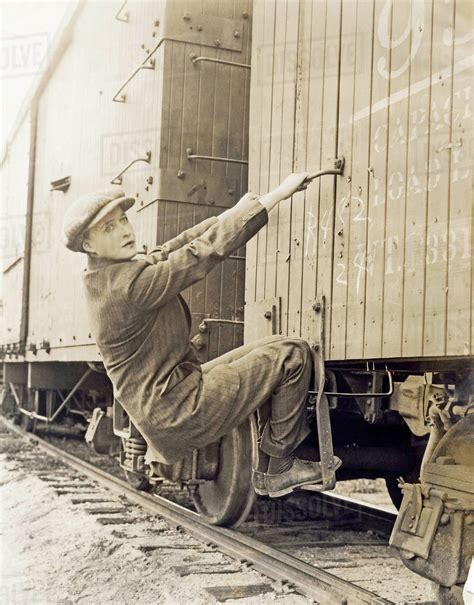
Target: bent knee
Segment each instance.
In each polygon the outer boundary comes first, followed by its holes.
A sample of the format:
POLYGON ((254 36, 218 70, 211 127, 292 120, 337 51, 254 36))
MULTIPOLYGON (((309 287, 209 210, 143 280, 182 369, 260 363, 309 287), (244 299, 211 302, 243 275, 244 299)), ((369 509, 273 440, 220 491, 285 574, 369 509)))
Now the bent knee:
POLYGON ((289 354, 294 361, 298 361, 302 365, 306 365, 312 357, 312 351, 311 347, 307 341, 303 339, 299 338, 292 338, 288 337, 283 340, 282 345, 288 348, 289 354))

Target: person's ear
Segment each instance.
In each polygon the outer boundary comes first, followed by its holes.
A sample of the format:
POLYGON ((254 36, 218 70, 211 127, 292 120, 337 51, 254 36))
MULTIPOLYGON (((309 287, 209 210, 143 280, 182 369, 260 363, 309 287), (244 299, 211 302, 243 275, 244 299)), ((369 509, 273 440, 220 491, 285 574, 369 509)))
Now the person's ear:
POLYGON ((95 252, 89 240, 87 235, 84 235, 82 243, 82 246, 85 251, 89 253, 93 253, 95 252))

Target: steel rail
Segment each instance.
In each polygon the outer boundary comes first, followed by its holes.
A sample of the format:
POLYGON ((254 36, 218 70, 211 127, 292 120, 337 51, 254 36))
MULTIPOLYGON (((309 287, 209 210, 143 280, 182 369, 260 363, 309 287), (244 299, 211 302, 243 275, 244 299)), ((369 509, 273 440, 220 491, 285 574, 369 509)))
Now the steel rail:
POLYGON ((34 436, 27 434, 5 418, 0 416, 1 423, 9 429, 70 466, 77 471, 96 481, 102 486, 138 505, 150 513, 160 516, 174 526, 180 528, 206 544, 214 544, 218 550, 241 562, 245 561, 264 574, 273 579, 293 586, 297 592, 326 605, 394 605, 392 602, 325 571, 233 530, 210 525, 201 519, 199 515, 159 496, 139 492, 123 481, 34 436))

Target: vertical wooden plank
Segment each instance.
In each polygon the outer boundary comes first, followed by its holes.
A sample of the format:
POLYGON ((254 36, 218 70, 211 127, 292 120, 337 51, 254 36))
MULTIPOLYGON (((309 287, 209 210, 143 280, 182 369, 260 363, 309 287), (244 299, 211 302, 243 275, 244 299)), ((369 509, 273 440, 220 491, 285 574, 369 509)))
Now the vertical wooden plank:
POLYGON ((402 313, 404 250, 403 242, 405 238, 405 213, 407 182, 407 158, 408 142, 407 137, 410 106, 410 98, 407 93, 410 85, 410 65, 406 58, 410 56, 411 50, 415 50, 421 34, 416 19, 416 11, 413 15, 411 3, 393 3, 390 68, 392 73, 390 91, 392 97, 396 96, 401 99, 388 107, 387 170, 387 185, 384 248, 384 281, 382 319, 382 357, 400 357, 402 349, 402 313))
MULTIPOLYGON (((351 186, 350 226, 348 258, 349 257, 347 300, 347 308, 345 358, 363 358, 364 352, 365 305, 367 280, 367 244, 369 167, 370 115, 365 114, 353 123, 351 186)), ((358 0, 357 15, 355 69, 354 115, 370 106, 372 86, 374 20, 374 2, 358 0)), ((343 51, 342 56, 347 56, 347 52, 343 51)), ((337 181, 343 183, 342 178, 337 181)))
POLYGON ((199 96, 200 78, 200 65, 194 65, 189 58, 191 54, 199 55, 201 47, 194 45, 186 44, 184 52, 184 82, 183 105, 181 144, 181 155, 180 168, 186 172, 191 168, 197 170, 197 166, 188 166, 189 163, 187 159, 186 148, 197 149, 197 139, 199 96))
MULTIPOLYGON (((308 82, 307 121, 306 162, 307 169, 312 172, 318 170, 322 164, 322 146, 324 83, 326 54, 329 50, 326 45, 327 15, 327 0, 320 0, 316 1, 308 0, 306 7, 311 4, 311 24, 309 38, 303 39, 302 56, 308 56, 308 71, 306 75, 308 82)), ((325 239, 331 218, 332 208, 326 208, 320 215, 320 196, 321 180, 319 179, 307 188, 305 196, 304 249, 302 284, 302 325, 301 332, 302 336, 312 343, 319 341, 320 335, 313 306, 316 296, 318 264, 318 253, 320 245, 320 238, 325 239)))
POLYGON ((432 58, 431 69, 430 135, 427 170, 428 174, 427 193, 427 223, 424 324, 423 354, 430 356, 441 356, 445 354, 446 335, 447 291, 447 278, 448 258, 452 253, 449 236, 450 164, 451 149, 444 148, 451 140, 452 71, 453 46, 447 47, 443 41, 443 34, 446 29, 452 30, 454 26, 454 2, 450 0, 442 3, 434 3, 433 10, 432 58))
MULTIPOLYGON (((298 2, 288 2, 285 17, 286 27, 280 78, 281 77, 283 81, 281 123, 279 135, 279 156, 280 160, 278 182, 282 181, 293 169, 295 129, 295 100, 297 69, 298 22, 298 2)), ((277 208, 278 216, 278 249, 276 275, 276 291, 281 298, 281 328, 283 335, 288 333, 288 309, 291 259, 291 226, 293 199, 288 199, 280 202, 277 208)), ((303 201, 300 199, 293 202, 303 201)))
MULTIPOLYGON (((373 53, 372 88, 370 111, 370 139, 369 168, 371 177, 369 181, 367 247, 365 262, 360 264, 367 267, 368 279, 366 291, 366 317, 364 329, 364 357, 380 357, 382 345, 382 322, 384 271, 384 232, 385 228, 388 133, 387 125, 388 117, 387 105, 390 92, 390 48, 392 33, 392 3, 376 0, 374 22, 375 31, 373 53)), ((360 114, 355 116, 355 120, 364 115, 363 109, 360 114)))
POLYGON ((454 47, 453 75, 452 122, 450 161, 450 197, 449 201, 448 258, 447 340, 446 351, 448 355, 472 355, 474 351, 474 312, 473 289, 474 272, 473 249, 474 214, 472 196, 473 169, 472 165, 473 151, 472 144, 473 122, 473 40, 472 36, 473 6, 470 1, 457 0, 455 10, 455 31, 447 29, 443 32, 443 42, 454 47))
MULTIPOLYGON (((207 279, 198 282, 191 287, 190 300, 190 306, 194 322, 196 324, 200 321, 206 312, 207 307, 206 303, 207 293, 207 279)), ((209 211, 207 207, 203 205, 194 205, 194 224, 197 224, 209 216, 209 211)))
MULTIPOLYGON (((337 151, 337 130, 339 105, 340 64, 341 42, 341 17, 342 3, 338 1, 330 1, 327 5, 325 42, 326 48, 324 63, 324 85, 321 146, 321 165, 325 167, 334 161, 337 151)), ((321 302, 324 295, 327 303, 325 313, 325 333, 322 333, 322 322, 318 328, 321 333, 316 335, 317 340, 322 340, 323 353, 329 357, 331 349, 330 337, 331 315, 332 311, 331 290, 333 278, 333 268, 332 264, 334 240, 335 177, 325 177, 321 179, 319 204, 320 228, 325 232, 320 235, 318 242, 316 296, 321 302)))
MULTIPOLYGON (((312 18, 313 3, 308 0, 303 0, 299 2, 297 53, 297 69, 295 110, 294 171, 299 172, 307 169, 307 140, 309 113, 310 68, 311 62, 310 48, 311 44, 312 18)), ((304 264, 306 192, 294 193, 292 204, 290 251, 290 275, 288 293, 288 335, 301 336, 302 322, 302 301, 304 264)))
MULTIPOLYGON (((273 107, 273 85, 275 65, 275 39, 276 17, 276 0, 264 0, 264 30, 261 45, 261 56, 257 64, 258 68, 256 77, 260 79, 262 90, 262 109, 260 127, 260 139, 261 143, 259 173, 258 193, 265 194, 270 188, 270 165, 272 138, 273 107)), ((272 223, 269 216, 269 222, 265 228, 259 232, 258 237, 255 300, 265 299, 267 266, 274 259, 269 260, 267 252, 270 248, 268 244, 269 232, 272 223)))
MULTIPOLYGON (((226 65, 217 65, 214 108, 212 154, 216 156, 241 158, 241 155, 231 155, 229 147, 235 131, 238 135, 241 131, 238 118, 243 112, 243 104, 233 105, 231 114, 231 97, 232 81, 236 69, 226 65), (233 112, 233 118, 231 130, 231 116, 233 112)), ((218 304, 216 316, 220 318, 232 319, 234 312, 233 303, 235 298, 233 289, 235 285, 235 262, 227 260, 221 265, 219 273, 219 281, 216 285, 216 293, 218 304)), ((223 324, 216 328, 216 355, 226 353, 232 346, 234 330, 232 325, 223 324)), ((232 18, 234 11, 233 3, 219 1, 218 14, 223 17, 232 18)), ((213 174, 225 177, 228 173, 231 164, 216 162, 213 165, 213 174)), ((232 51, 218 50, 217 57, 221 59, 231 61, 236 60, 232 51)), ((228 194, 224 190, 223 195, 228 194)))
POLYGON ((179 169, 182 155, 182 130, 184 110, 184 85, 185 63, 186 59, 185 54, 185 44, 177 42, 171 42, 171 58, 170 77, 171 81, 170 102, 169 110, 170 114, 170 127, 168 133, 168 160, 166 165, 168 169, 179 169))
MULTIPOLYGON (((260 166, 262 145, 261 136, 261 125, 264 109, 263 102, 264 88, 263 83, 259 75, 262 69, 262 56, 264 39, 265 19, 265 0, 255 0, 253 14, 252 37, 252 51, 250 83, 249 120, 249 147, 248 151, 249 165, 249 177, 248 190, 259 193, 260 185, 260 166)), ((245 280, 245 302, 252 302, 256 301, 257 269, 258 248, 263 238, 264 228, 246 245, 245 280)))
MULTIPOLYGON (((342 179, 337 179, 336 190, 336 203, 334 221, 334 246, 332 262, 334 266, 334 277, 332 285, 331 304, 332 310, 331 333, 331 348, 330 355, 332 359, 341 359, 345 357, 348 282, 351 227, 352 201, 352 179, 347 177, 342 179)), ((357 0, 347 0, 342 3, 341 44, 341 75, 339 93, 338 138, 338 155, 345 158, 346 164, 345 173, 350 176, 352 169, 353 117, 356 60, 357 52, 357 0)), ((355 150, 356 156, 359 150, 355 150)))
POLYGON ((423 341, 424 281, 425 277, 426 229, 428 173, 428 154, 430 130, 429 118, 431 92, 429 86, 420 86, 431 72, 432 7, 430 3, 413 3, 412 12, 413 31, 421 30, 422 36, 417 46, 411 63, 410 100, 410 126, 408 136, 408 187, 406 205, 406 218, 403 308, 403 333, 402 354, 405 358, 422 355, 423 341))
MULTIPOLYGON (((284 93, 284 73, 283 69, 284 63, 286 28, 286 22, 287 0, 282 0, 276 3, 274 44, 275 62, 273 73, 273 92, 271 110, 272 115, 271 128, 271 143, 269 151, 270 158, 269 181, 269 189, 272 189, 278 185, 280 178, 281 141, 284 93)), ((277 275, 277 267, 279 260, 279 243, 278 238, 279 208, 278 206, 270 213, 268 223, 265 280, 265 298, 276 297, 277 275)))
MULTIPOLYGON (((198 112, 198 137, 197 146, 194 152, 198 154, 207 155, 212 155, 213 131, 213 118, 215 110, 215 101, 216 77, 217 69, 222 66, 208 62, 201 62, 198 67, 200 75, 200 84, 198 112)), ((201 174, 212 174, 214 168, 212 162, 199 160, 194 162, 188 162, 189 165, 188 170, 197 171, 201 174)), ((203 0, 203 14, 215 14, 217 3, 210 0, 203 0)), ((215 58, 217 52, 207 47, 200 47, 199 54, 215 58)))

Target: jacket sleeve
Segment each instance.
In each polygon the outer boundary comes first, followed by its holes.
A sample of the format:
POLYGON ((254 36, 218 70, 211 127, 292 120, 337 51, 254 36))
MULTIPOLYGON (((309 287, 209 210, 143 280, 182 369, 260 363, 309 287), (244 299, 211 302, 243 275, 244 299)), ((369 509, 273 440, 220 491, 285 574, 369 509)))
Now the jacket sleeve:
POLYGON ((168 254, 167 259, 151 264, 145 261, 136 261, 133 265, 127 293, 130 302, 143 310, 155 310, 186 288, 203 278, 212 268, 253 237, 268 220, 267 210, 258 202, 258 196, 248 193, 238 203, 222 220, 216 220, 201 234, 168 254))
POLYGON ((149 252, 147 256, 152 258, 153 262, 161 261, 167 259, 170 253, 175 251, 204 233, 211 226, 219 220, 216 216, 213 216, 204 220, 196 225, 184 231, 177 236, 156 247, 149 252))

